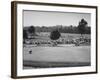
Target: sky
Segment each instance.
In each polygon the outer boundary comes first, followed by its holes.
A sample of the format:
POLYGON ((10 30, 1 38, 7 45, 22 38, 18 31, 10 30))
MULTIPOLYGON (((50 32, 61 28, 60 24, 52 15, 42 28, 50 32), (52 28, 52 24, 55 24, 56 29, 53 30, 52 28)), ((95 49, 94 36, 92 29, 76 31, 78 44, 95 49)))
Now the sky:
POLYGON ((26 26, 32 26, 30 25, 39 26, 54 26, 59 25, 68 26, 73 25, 74 26, 78 26, 79 21, 83 18, 88 22, 88 26, 91 26, 91 14, 89 13, 80 13, 66 12, 59 12, 45 11, 34 11, 24 10, 23 13, 23 24, 24 28, 26 26))

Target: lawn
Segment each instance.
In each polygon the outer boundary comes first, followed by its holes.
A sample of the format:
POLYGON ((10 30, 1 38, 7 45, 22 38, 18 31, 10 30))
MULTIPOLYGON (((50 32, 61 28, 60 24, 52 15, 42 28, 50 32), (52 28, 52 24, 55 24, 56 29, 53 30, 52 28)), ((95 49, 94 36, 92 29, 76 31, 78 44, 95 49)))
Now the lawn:
MULTIPOLYGON (((77 34, 65 33, 61 33, 61 38, 69 40, 71 39, 75 39, 80 37, 81 35, 82 34, 77 34)), ((40 37, 44 39, 50 39, 50 32, 39 32, 41 33, 35 33, 40 36, 38 37, 40 37)), ((91 39, 91 38, 90 34, 85 34, 82 36, 89 38, 87 39, 91 39)))
MULTIPOLYGON (((25 44, 25 46, 23 48, 23 64, 25 69, 28 68, 28 69, 35 68, 40 68, 57 67, 68 67, 85 66, 90 66, 91 58, 90 59, 91 55, 90 52, 91 50, 90 49, 91 45, 90 47, 90 42, 82 44, 79 45, 81 46, 75 46, 75 44, 70 43, 72 44, 65 43, 66 41, 70 41, 75 39, 79 39, 81 35, 79 34, 62 33, 61 32, 61 37, 58 39, 64 42, 61 44, 57 44, 57 46, 52 46, 52 44, 51 43, 49 44, 46 42, 51 42, 51 41, 50 37, 50 33, 48 32, 41 32, 39 33, 35 33, 38 35, 33 37, 35 38, 33 39, 29 39, 29 42, 31 42, 31 44, 25 44), (34 42, 36 43, 41 42, 41 44, 40 45, 34 44, 34 42), (30 52, 31 50, 31 54, 30 52)), ((86 39, 91 39, 91 38, 90 34, 84 34, 84 37, 86 37, 86 39)))
POLYGON ((52 67, 66 67, 81 66, 89 66, 90 64, 91 59, 90 56, 91 58, 90 50, 90 46, 76 46, 78 47, 74 46, 68 46, 58 47, 60 46, 54 47, 33 47, 29 45, 27 45, 27 46, 23 48, 23 59, 24 65, 23 63, 24 67, 28 66, 27 67, 37 68, 52 67), (29 51, 33 51, 32 52, 30 55, 29 51))

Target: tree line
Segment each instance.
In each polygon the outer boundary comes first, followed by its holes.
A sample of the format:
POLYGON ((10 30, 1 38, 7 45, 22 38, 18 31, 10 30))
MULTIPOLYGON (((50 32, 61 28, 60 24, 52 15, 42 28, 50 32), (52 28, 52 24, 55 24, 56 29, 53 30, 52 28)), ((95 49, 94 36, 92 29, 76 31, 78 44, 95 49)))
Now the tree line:
MULTIPOLYGON (((62 26, 60 27, 55 26, 49 27, 44 26, 40 27, 38 27, 32 26, 34 27, 36 32, 51 32, 56 29, 60 32, 63 33, 74 33, 79 34, 80 33, 78 29, 78 27, 69 26, 67 27, 62 26)), ((86 27, 86 29, 84 33, 85 34, 90 34, 91 32, 91 27, 86 27)), ((27 29, 31 27, 31 26, 29 27, 24 27, 24 30, 29 30, 27 29)))
POLYGON ((72 26, 74 25, 66 26, 61 25, 51 26, 33 26, 35 25, 24 27, 24 30, 28 30, 26 31, 30 30, 29 33, 32 29, 33 31, 34 32, 52 32, 53 30, 57 30, 61 33, 70 33, 81 34, 79 33, 84 34, 91 34, 91 27, 90 26, 86 26, 87 24, 87 23, 84 19, 80 19, 82 20, 80 21, 78 26, 72 26), (34 28, 34 29, 33 30, 33 28, 34 28))

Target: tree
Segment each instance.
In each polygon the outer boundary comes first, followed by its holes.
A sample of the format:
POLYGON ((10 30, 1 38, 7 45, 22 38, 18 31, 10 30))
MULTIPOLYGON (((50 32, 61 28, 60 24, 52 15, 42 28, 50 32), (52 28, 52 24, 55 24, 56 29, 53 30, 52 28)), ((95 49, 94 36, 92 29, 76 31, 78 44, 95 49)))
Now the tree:
POLYGON ((81 35, 85 33, 87 24, 88 24, 87 21, 83 20, 85 19, 80 19, 82 20, 80 21, 78 26, 78 30, 81 35))
POLYGON ((23 41, 25 44, 25 41, 28 37, 27 31, 25 30, 23 30, 23 41))
POLYGON ((30 34, 34 34, 35 32, 35 27, 34 26, 30 26, 28 30, 28 31, 30 34))
POLYGON ((57 42, 56 44, 55 40, 59 39, 61 35, 59 31, 57 30, 55 30, 51 32, 50 37, 53 41, 54 39, 53 44, 53 46, 57 46, 57 42))
POLYGON ((34 26, 30 26, 28 30, 30 37, 30 38, 34 38, 35 32, 35 27, 34 26))
POLYGON ((54 30, 53 32, 52 30, 50 37, 52 40, 56 40, 59 39, 59 38, 61 35, 59 31, 58 30, 54 30))

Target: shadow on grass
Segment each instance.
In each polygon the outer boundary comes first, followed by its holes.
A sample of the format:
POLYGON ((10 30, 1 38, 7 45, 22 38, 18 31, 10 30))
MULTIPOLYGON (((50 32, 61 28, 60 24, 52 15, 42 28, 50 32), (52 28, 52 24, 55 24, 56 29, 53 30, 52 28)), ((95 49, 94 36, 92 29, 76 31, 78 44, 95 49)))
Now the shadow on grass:
POLYGON ((63 67, 72 67, 85 66, 90 66, 92 64, 89 62, 48 62, 34 61, 23 61, 23 67, 24 69, 37 68, 50 68, 63 67))

